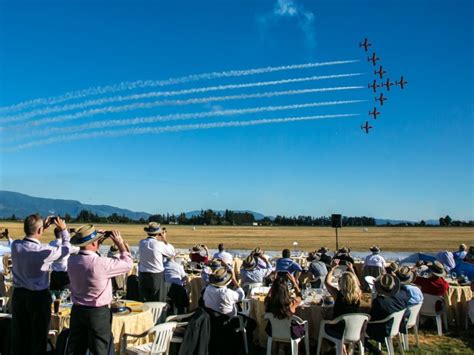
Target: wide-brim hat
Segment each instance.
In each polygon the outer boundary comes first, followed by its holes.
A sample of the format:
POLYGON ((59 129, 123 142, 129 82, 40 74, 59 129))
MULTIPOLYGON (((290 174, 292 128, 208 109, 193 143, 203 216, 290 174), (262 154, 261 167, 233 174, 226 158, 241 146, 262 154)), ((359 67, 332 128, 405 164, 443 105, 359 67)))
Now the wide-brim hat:
POLYGON ((340 254, 348 254, 350 251, 350 249, 346 247, 343 247, 339 249, 338 252, 340 254))
POLYGON ((250 271, 255 269, 257 265, 257 264, 253 255, 249 255, 242 263, 242 266, 245 270, 250 271))
POLYGON ((380 253, 381 249, 378 246, 374 245, 372 246, 371 246, 369 250, 374 253, 380 253))
POLYGON ((191 249, 190 253, 191 252, 193 254, 199 254, 202 250, 203 249, 201 245, 194 245, 191 249))
POLYGON ((317 252, 323 254, 329 252, 329 249, 326 247, 322 247, 318 250, 317 251, 317 252))
POLYGON ((374 282, 377 293, 385 296, 390 297, 396 294, 400 289, 400 280, 396 277, 393 276, 389 274, 386 274, 379 276, 374 282))
POLYGON ((400 280, 401 284, 411 284, 413 281, 415 277, 415 275, 411 269, 407 266, 402 266, 396 271, 396 275, 399 280, 400 280))
POLYGON ((212 286, 219 287, 224 287, 228 285, 231 281, 232 279, 232 275, 230 271, 223 267, 220 267, 213 271, 213 273, 209 275, 209 282, 212 286))
POLYGON ((441 262, 437 261, 434 261, 433 263, 429 265, 429 268, 432 274, 439 277, 444 277, 446 276, 446 272, 444 266, 441 262))
POLYGON ((256 247, 252 252, 253 255, 258 256, 262 255, 263 254, 263 250, 259 247, 256 247))
POLYGON ((390 263, 387 268, 389 270, 393 272, 396 272, 398 270, 399 266, 400 265, 395 262, 390 262, 390 263))
POLYGON ((320 261, 321 257, 322 256, 318 253, 311 252, 307 255, 309 256, 305 259, 309 262, 316 261, 314 260, 319 261, 320 261))
POLYGON ((208 264, 209 267, 214 270, 215 269, 220 268, 218 267, 222 267, 222 264, 220 260, 217 259, 213 259, 209 261, 208 264))
POLYGON ((89 225, 84 225, 80 227, 76 230, 71 238, 70 243, 75 246, 82 247, 92 243, 103 237, 103 234, 96 230, 93 224, 87 224, 89 225))
POLYGON ((155 222, 150 222, 148 226, 146 227, 144 227, 144 231, 149 235, 157 235, 162 233, 162 228, 161 228, 159 223, 155 222))

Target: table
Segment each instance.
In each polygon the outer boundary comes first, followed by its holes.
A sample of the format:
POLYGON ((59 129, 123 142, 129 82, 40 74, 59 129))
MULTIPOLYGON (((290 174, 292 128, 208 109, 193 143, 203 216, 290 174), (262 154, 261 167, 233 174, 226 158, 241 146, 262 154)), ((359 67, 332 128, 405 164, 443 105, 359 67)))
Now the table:
POLYGON ((445 296, 445 301, 447 314, 450 325, 454 325, 458 327, 464 327, 465 317, 468 311, 468 302, 473 298, 473 293, 471 290, 470 285, 463 286, 457 285, 450 285, 448 291, 448 292, 445 296))
MULTIPOLYGON (((114 337, 114 347, 117 354, 120 350, 121 342, 121 336, 123 333, 140 334, 147 330, 153 326, 153 316, 150 309, 147 306, 140 302, 124 300, 126 304, 126 306, 132 308, 131 314, 121 315, 114 314, 112 321, 112 333, 114 337)), ((57 314, 52 314, 50 329, 56 330, 60 333, 64 328, 69 327, 71 306, 67 306, 65 307, 60 307, 60 312, 57 314)), ((134 339, 129 337, 127 340, 128 346, 140 344, 147 342, 148 338, 134 339)))
MULTIPOLYGON (((332 306, 328 307, 316 305, 310 305, 297 308, 296 315, 303 319, 308 321, 309 329, 309 338, 311 345, 317 343, 320 324, 323 319, 332 319, 333 308, 332 306)), ((260 297, 258 298, 252 298, 251 301, 250 317, 256 321, 256 327, 254 335, 254 341, 261 347, 266 347, 267 341, 267 336, 265 329, 267 322, 264 318, 265 310, 264 297, 260 297)))

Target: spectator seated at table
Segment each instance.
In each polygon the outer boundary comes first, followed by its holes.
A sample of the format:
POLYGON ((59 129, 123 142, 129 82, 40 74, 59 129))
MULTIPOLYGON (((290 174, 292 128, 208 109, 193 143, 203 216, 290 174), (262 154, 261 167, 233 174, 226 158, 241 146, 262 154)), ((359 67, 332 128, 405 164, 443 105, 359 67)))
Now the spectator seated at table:
POLYGON ((223 243, 220 243, 218 246, 218 252, 214 254, 213 258, 216 259, 222 260, 223 261, 227 264, 232 267, 233 263, 233 258, 232 254, 231 254, 226 251, 223 243))
POLYGON ((187 274, 185 273, 183 265, 177 262, 174 255, 170 257, 168 257, 164 264, 164 272, 165 282, 170 284, 170 288, 167 295, 168 299, 168 303, 171 311, 176 308, 178 314, 184 314, 189 305, 189 298, 187 294, 186 290, 184 286, 187 281, 187 274))
POLYGON ((329 250, 327 247, 323 246, 316 252, 320 254, 320 260, 327 265, 328 270, 329 269, 332 261, 332 257, 328 254, 329 250))
POLYGON ((198 263, 203 263, 207 264, 209 260, 209 253, 208 248, 207 246, 202 244, 200 245, 196 244, 198 245, 194 245, 190 251, 189 258, 190 256, 190 261, 198 263))
POLYGON ((470 263, 474 263, 474 245, 471 245, 465 257, 464 256, 464 261, 470 263))
POLYGON ((392 276, 396 277, 396 271, 398 270, 399 266, 400 265, 396 262, 390 262, 385 268, 385 273, 392 275, 392 276))
POLYGON ((2 262, 0 262, 0 297, 2 297, 6 296, 6 291, 4 281, 4 275, 6 275, 9 271, 7 266, 4 267, 3 260, 4 255, 10 255, 11 253, 11 245, 13 241, 13 239, 9 236, 8 231, 8 229, 5 229, 1 228, 0 231, 0 240, 5 239, 9 242, 8 243, 7 246, 1 245, 0 246, 0 258, 2 262))
POLYGON ((224 267, 230 270, 231 270, 231 267, 223 261, 221 260, 215 259, 210 260, 207 265, 202 269, 201 273, 201 277, 207 287, 208 283, 209 285, 209 277, 217 268, 224 267))
POLYGON ((400 282, 401 288, 406 290, 409 295, 408 306, 419 304, 423 302, 423 294, 420 288, 412 284, 415 278, 415 273, 407 266, 402 266, 396 271, 396 275, 400 282))
POLYGON ((436 257, 438 261, 442 263, 446 272, 448 273, 453 269, 456 267, 456 263, 454 259, 453 253, 450 252, 446 250, 439 252, 436 257))
MULTIPOLYGON (((400 288, 400 282, 398 278, 389 274, 385 274, 378 277, 375 281, 375 287, 377 291, 377 297, 372 302, 372 306, 370 312, 370 321, 376 321, 384 319, 393 313, 407 308, 409 299, 410 297, 406 289, 400 288)), ((389 334, 391 327, 391 322, 387 322, 385 325, 381 324, 373 324, 369 323, 367 327, 367 333, 368 337, 378 342, 384 343, 384 338, 389 334)), ((377 352, 368 342, 366 344, 370 350, 377 352)))
MULTIPOLYGON (((278 272, 272 285, 271 288, 264 301, 266 313, 272 313, 275 318, 280 319, 284 319, 292 316, 296 311, 302 300, 300 290, 295 278, 290 272, 278 272), (289 290, 288 284, 291 283, 292 290, 289 290)), ((291 335, 293 339, 301 337, 304 333, 304 328, 302 325, 292 322, 291 329, 291 335)), ((268 322, 265 330, 270 337, 272 335, 271 324, 272 323, 268 322)))
POLYGON ((282 258, 279 258, 276 262, 276 266, 275 268, 276 272, 284 271, 288 271, 290 273, 294 276, 297 281, 298 277, 298 274, 302 272, 302 268, 298 263, 291 259, 291 253, 289 249, 284 249, 282 252, 282 258))
POLYGON ((269 276, 272 271, 272 266, 266 257, 262 254, 257 255, 251 254, 243 261, 240 271, 241 284, 243 288, 246 293, 248 292, 248 285, 252 283, 264 283, 265 277, 269 276), (260 259, 263 263, 259 263, 260 259), (262 264, 264 265, 262 268, 262 264))
MULTIPOLYGON (((337 282, 339 288, 333 287, 334 281, 333 273, 335 268, 339 263, 337 259, 333 261, 333 268, 328 273, 325 280, 325 284, 328 291, 335 300, 333 312, 333 319, 345 314, 354 313, 359 313, 362 294, 359 281, 354 271, 352 263, 347 264, 348 270, 341 275, 337 282)), ((335 325, 327 324, 325 327, 326 333, 336 338, 341 339, 343 334, 345 325, 343 320, 335 325)))
POLYGON ((449 287, 449 285, 444 278, 446 274, 443 264, 438 261, 435 261, 429 265, 430 276, 426 278, 422 277, 419 277, 415 279, 414 283, 421 288, 422 293, 437 296, 443 296, 447 294, 449 287))
POLYGON ((312 288, 320 288, 322 285, 324 279, 328 273, 327 267, 325 263, 321 261, 321 254, 317 253, 309 253, 307 260, 309 264, 308 269, 311 273, 315 280, 312 284, 312 288))
POLYGON ((364 261, 363 276, 372 276, 376 278, 385 272, 386 262, 384 258, 380 254, 381 250, 378 246, 374 245, 369 249, 373 254, 367 256, 364 261))
POLYGON ((453 252, 453 256, 455 261, 459 260, 463 260, 466 257, 467 253, 467 248, 466 244, 461 244, 460 243, 459 248, 456 252, 453 252))
POLYGON ((352 256, 350 254, 350 249, 346 247, 341 247, 333 257, 333 261, 334 259, 338 259, 342 262, 338 263, 341 265, 345 265, 348 263, 354 264, 354 260, 352 256))

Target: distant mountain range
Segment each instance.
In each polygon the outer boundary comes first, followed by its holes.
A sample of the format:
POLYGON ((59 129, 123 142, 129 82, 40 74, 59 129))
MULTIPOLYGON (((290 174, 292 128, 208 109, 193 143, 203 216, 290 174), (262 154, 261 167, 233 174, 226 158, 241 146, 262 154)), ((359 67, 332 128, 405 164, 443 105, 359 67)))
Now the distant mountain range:
MULTIPOLYGON (((32 213, 39 213, 43 216, 54 214, 63 216, 68 214, 75 218, 79 214, 81 210, 86 210, 105 218, 115 213, 120 216, 125 216, 134 220, 138 220, 142 218, 146 220, 152 214, 145 212, 138 212, 106 205, 94 205, 84 204, 78 201, 73 200, 55 199, 35 197, 20 193, 7 191, 0 191, 0 218, 7 218, 14 215, 18 218, 23 218, 32 213)), ((384 219, 375 219, 377 225, 385 225, 388 221, 390 224, 413 223, 413 221, 384 219)), ((247 212, 253 214, 256 220, 260 220, 267 217, 263 214, 249 210, 237 210, 233 212, 247 212)), ((189 218, 200 214, 202 210, 195 210, 184 213, 189 218)), ((439 225, 439 220, 425 220, 427 225, 439 225)), ((214 211, 223 214, 224 210, 214 211)), ((273 220, 273 216, 266 216, 273 220)))

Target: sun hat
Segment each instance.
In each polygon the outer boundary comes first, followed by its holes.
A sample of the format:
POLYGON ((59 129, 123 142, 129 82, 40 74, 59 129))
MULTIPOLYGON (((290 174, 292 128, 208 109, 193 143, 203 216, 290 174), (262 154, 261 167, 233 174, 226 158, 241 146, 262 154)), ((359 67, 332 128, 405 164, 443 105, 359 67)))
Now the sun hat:
POLYGON ((157 235, 162 233, 162 230, 159 223, 155 222, 150 222, 148 226, 144 228, 144 231, 149 235, 157 235))
POLYGON ((350 249, 346 247, 343 247, 339 249, 338 252, 340 254, 348 254, 350 251, 350 249))
POLYGON ((263 250, 259 247, 256 247, 252 252, 253 255, 258 256, 262 255, 263 254, 263 250))
POLYGON ((400 280, 397 278, 389 274, 385 274, 380 276, 374 281, 375 287, 376 289, 378 294, 390 297, 394 295, 399 291, 400 287, 400 280))
POLYGON ((444 266, 441 262, 437 261, 434 261, 433 263, 429 265, 429 268, 432 274, 439 277, 443 277, 446 276, 446 272, 444 266))
POLYGON ((215 269, 220 268, 218 267, 222 267, 222 264, 220 260, 217 259, 213 259, 209 261, 208 264, 209 267, 214 270, 215 269))
POLYGON ((224 267, 220 267, 220 268, 215 269, 212 274, 209 275, 209 282, 212 286, 219 287, 224 287, 228 285, 231 281, 232 280, 232 276, 230 272, 225 268, 224 267))
POLYGON ((407 266, 402 266, 396 271, 396 275, 399 280, 400 280, 401 284, 409 284, 413 282, 415 276, 412 270, 407 266))
POLYGON ((71 238, 70 243, 75 246, 80 247, 85 246, 94 242, 103 237, 103 234, 96 230, 93 224, 87 224, 89 225, 84 225, 80 227, 76 230, 71 238))
POLYGON ((320 248, 317 252, 323 254, 329 252, 329 249, 326 247, 324 246, 320 248))
POLYGON ((248 255, 244 261, 243 259, 242 266, 245 270, 250 271, 255 269, 257 264, 253 255, 248 255))
POLYGON ((320 261, 321 257, 321 254, 315 252, 311 252, 307 255, 309 256, 305 259, 309 262, 315 261, 316 259, 316 261, 320 261))
POLYGON ((377 246, 376 245, 372 245, 369 250, 374 253, 380 253, 381 249, 377 246))
POLYGON ((390 262, 390 263, 387 267, 387 269, 391 272, 396 272, 399 267, 399 265, 395 262, 390 262))
POLYGON ((196 245, 193 246, 191 250, 191 254, 199 254, 202 250, 203 249, 201 245, 196 244, 196 245))

